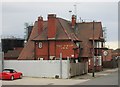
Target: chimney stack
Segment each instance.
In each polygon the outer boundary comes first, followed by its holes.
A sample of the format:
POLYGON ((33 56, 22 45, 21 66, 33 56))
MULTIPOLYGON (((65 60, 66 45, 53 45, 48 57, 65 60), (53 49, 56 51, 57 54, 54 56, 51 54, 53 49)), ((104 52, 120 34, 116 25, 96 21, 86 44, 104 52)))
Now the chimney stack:
POLYGON ((38 18, 38 34, 40 34, 42 32, 43 28, 43 17, 41 16, 39 17, 38 18))
POLYGON ((48 14, 48 38, 50 38, 54 39, 56 35, 56 27, 57 29, 56 24, 56 14, 48 14))
POLYGON ((72 15, 72 28, 75 28, 76 20, 76 16, 74 15, 72 15))

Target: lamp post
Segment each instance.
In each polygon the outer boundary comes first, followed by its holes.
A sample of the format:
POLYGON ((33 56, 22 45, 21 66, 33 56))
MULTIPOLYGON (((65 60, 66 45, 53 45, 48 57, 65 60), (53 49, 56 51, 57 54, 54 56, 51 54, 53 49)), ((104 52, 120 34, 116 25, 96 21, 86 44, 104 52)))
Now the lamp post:
POLYGON ((93 43, 93 66, 92 77, 95 77, 95 68, 94 63, 95 65, 94 53, 95 53, 94 48, 95 43, 94 38, 94 19, 93 21, 93 41, 92 39, 93 43))

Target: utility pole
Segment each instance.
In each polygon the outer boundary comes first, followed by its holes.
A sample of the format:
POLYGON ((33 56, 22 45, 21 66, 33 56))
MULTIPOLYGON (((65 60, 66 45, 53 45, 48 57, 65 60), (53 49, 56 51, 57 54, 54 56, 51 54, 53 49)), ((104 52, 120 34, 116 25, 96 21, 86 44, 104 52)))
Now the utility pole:
POLYGON ((93 22, 93 41, 92 39, 93 43, 93 66, 92 77, 95 77, 95 68, 94 63, 95 65, 95 61, 94 52, 95 54, 94 48, 95 44, 94 37, 94 19, 93 22))
POLYGON ((62 80, 62 53, 60 53, 60 77, 62 80))

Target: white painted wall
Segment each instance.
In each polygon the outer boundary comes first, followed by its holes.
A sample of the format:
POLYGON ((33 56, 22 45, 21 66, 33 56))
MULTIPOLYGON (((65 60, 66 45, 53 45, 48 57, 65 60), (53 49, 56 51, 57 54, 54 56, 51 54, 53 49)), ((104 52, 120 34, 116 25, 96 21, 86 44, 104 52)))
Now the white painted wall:
MULTIPOLYGON (((22 72, 24 76, 37 77, 53 77, 54 79, 55 75, 59 75, 60 77, 60 60, 5 60, 4 63, 4 68, 12 68, 16 70, 17 71, 18 71, 22 72)), ((62 78, 68 78, 69 74, 68 76, 68 64, 69 64, 67 60, 62 60, 62 78)))
MULTIPOLYGON (((57 75, 60 77, 61 72, 60 71, 60 60, 5 60, 4 63, 4 68, 15 69, 17 71, 18 71, 22 72, 24 76, 35 77, 50 77, 55 78, 56 74, 57 75)), ((80 75, 86 73, 87 73, 88 69, 88 63, 70 63, 69 60, 62 60, 62 78, 70 78, 72 76, 80 75)))
POLYGON ((0 53, 0 73, 2 70, 2 58, 0 53))

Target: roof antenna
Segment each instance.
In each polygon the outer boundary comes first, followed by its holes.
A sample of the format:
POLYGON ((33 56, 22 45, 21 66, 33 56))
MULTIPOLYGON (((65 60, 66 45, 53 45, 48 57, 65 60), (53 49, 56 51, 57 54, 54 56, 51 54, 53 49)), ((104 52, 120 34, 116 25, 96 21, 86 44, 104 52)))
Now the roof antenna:
POLYGON ((71 18, 72 14, 71 16, 72 10, 69 10, 70 18, 71 21, 71 18))
POLYGON ((76 16, 77 11, 76 4, 74 4, 74 13, 76 16))
POLYGON ((77 20, 77 6, 75 2, 74 7, 74 13, 76 17, 77 20))

